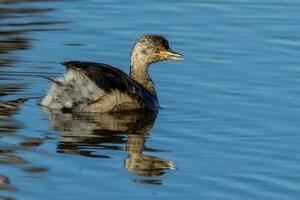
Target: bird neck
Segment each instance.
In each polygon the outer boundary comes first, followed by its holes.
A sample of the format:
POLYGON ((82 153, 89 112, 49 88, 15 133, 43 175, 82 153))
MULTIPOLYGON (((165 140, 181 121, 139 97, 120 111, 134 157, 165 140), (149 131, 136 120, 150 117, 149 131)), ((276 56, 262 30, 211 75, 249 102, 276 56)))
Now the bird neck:
POLYGON ((156 91, 154 87, 154 84, 152 80, 149 75, 148 70, 149 64, 145 61, 142 59, 137 58, 137 56, 133 55, 132 55, 131 59, 130 74, 131 78, 137 82, 145 88, 143 89, 145 89, 153 95, 156 96, 156 91))

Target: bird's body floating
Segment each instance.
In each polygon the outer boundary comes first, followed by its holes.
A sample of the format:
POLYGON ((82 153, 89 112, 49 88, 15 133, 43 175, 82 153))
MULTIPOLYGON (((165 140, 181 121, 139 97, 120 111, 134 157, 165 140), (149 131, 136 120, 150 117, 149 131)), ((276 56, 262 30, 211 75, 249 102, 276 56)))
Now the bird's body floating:
POLYGON ((165 60, 183 60, 182 55, 176 53, 169 48, 168 42, 164 37, 157 35, 147 35, 140 38, 134 45, 131 56, 130 76, 119 69, 113 67, 102 63, 71 61, 62 64, 66 66, 67 70, 64 76, 56 80, 51 79, 52 86, 40 102, 41 105, 50 109, 63 110, 64 109, 77 112, 112 112, 139 109, 157 109, 158 105, 158 101, 154 85, 148 73, 148 68, 150 64, 165 60))

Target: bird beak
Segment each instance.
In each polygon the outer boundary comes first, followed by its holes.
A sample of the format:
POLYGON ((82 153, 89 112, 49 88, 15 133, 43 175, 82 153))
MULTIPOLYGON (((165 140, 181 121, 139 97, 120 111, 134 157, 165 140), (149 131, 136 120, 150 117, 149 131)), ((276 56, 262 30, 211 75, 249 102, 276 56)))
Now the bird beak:
POLYGON ((170 49, 169 49, 165 51, 161 51, 160 53, 162 58, 166 60, 179 61, 184 59, 183 55, 180 54, 170 49))

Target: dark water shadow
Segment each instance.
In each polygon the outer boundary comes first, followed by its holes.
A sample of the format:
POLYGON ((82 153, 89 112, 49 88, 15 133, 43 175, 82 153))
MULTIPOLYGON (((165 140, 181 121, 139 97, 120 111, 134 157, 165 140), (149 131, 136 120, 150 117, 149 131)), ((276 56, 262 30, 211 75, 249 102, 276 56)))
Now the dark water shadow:
MULTIPOLYGON (((3 191, 16 191, 17 189, 13 186, 11 186, 9 177, 5 176, 0 174, 0 192, 3 191)), ((10 200, 14 198, 8 197, 0 196, 0 200, 10 200)))
MULTIPOLYGON (((6 134, 15 132, 18 129, 22 127, 19 123, 15 122, 11 122, 14 114, 19 110, 19 106, 28 99, 18 99, 16 100, 8 101, 4 101, 0 100, 0 134, 6 133, 6 134)), ((1 94, 1 89, 0 92, 1 94)))
MULTIPOLYGON (((43 144, 45 138, 26 137, 22 137, 19 143, 13 144, 7 144, 0 140, 0 165, 2 166, 6 165, 12 167, 17 166, 21 166, 24 172, 28 174, 39 173, 48 171, 48 169, 44 167, 32 165, 32 164, 22 157, 18 155, 18 152, 25 151, 29 151, 34 148, 43 144)), ((7 101, 0 100, 0 138, 10 136, 16 135, 16 132, 23 127, 18 121, 13 120, 14 116, 19 110, 19 108, 23 103, 27 101, 27 99, 20 99, 15 100, 7 101)), ((2 191, 13 192, 19 190, 11 184, 10 177, 5 174, 5 171, 2 171, 0 175, 0 192, 2 191)), ((0 196, 0 199, 9 199, 11 198, 0 196)))
POLYGON ((157 149, 148 148, 145 144, 155 121, 157 112, 155 111, 135 111, 123 113, 97 114, 69 113, 65 113, 58 111, 52 111, 46 110, 49 117, 51 126, 53 130, 62 132, 62 134, 57 145, 57 152, 61 153, 84 156, 96 158, 112 158, 109 154, 110 151, 121 151, 125 150, 128 156, 124 159, 123 166, 127 171, 140 176, 151 177, 151 179, 143 178, 138 178, 134 181, 138 183, 155 184, 161 184, 162 178, 166 170, 171 169, 176 169, 176 166, 174 162, 170 160, 166 160, 153 156, 144 154, 144 152, 157 152, 161 150, 157 149))
MULTIPOLYGON (((5 5, 5 7, 0 7, 0 69, 4 67, 10 67, 15 66, 13 64, 19 61, 17 58, 12 56, 13 52, 21 50, 27 50, 31 48, 31 44, 33 39, 28 34, 36 32, 53 31, 57 31, 66 30, 64 25, 69 22, 61 20, 61 21, 58 20, 54 21, 43 17, 42 18, 43 14, 55 11, 55 9, 51 8, 37 7, 32 4, 32 6, 14 6, 15 4, 22 3, 26 3, 45 2, 49 2, 50 0, 0 0, 0 5, 5 5), (29 17, 33 17, 36 19, 28 21, 29 17), (36 18, 40 16, 40 20, 36 18)), ((52 1, 63 2, 56 0, 51 0, 52 1)))
POLYGON ((32 4, 32 6, 13 6, 18 3, 27 3, 42 2, 46 0, 0 0, 0 5, 4 5, 0 9, 0 133, 6 132, 4 133, 14 132, 24 126, 18 122, 14 121, 13 115, 17 113, 19 108, 20 100, 15 101, 16 96, 10 101, 8 100, 10 95, 15 95, 27 89, 29 83, 24 81, 24 77, 29 75, 19 71, 13 73, 9 71, 12 68, 18 67, 17 64, 20 60, 12 53, 22 50, 27 50, 31 48, 32 38, 28 35, 33 32, 62 30, 57 25, 68 23, 64 21, 54 21, 42 17, 38 20, 38 16, 55 10, 51 8, 37 7, 32 4), (34 20, 28 20, 28 19, 34 15, 34 20), (3 96, 6 96, 5 101, 3 96))
POLYGON ((14 67, 19 60, 12 54, 15 52, 21 50, 27 50, 31 48, 32 39, 28 34, 32 32, 45 31, 50 31, 61 30, 56 25, 68 23, 64 21, 54 21, 44 18, 37 19, 38 16, 41 16, 45 13, 53 11, 55 9, 32 6, 13 6, 18 3, 28 3, 41 2, 44 0, 0 0, 0 5, 4 5, 0 9, 0 133, 14 133, 18 129, 23 128, 22 124, 14 120, 13 115, 17 113, 19 109, 19 105, 24 102, 24 99, 19 99, 15 100, 16 96, 12 100, 8 100, 10 95, 15 95, 25 90, 29 83, 24 82, 22 74, 9 73, 9 68, 14 67), (35 20, 28 21, 33 15, 35 20), (4 71, 3 68, 7 68, 8 70, 4 71), (2 97, 6 96, 6 98, 2 97))
MULTIPOLYGON (((22 169, 28 175, 45 172, 49 170, 47 168, 30 163, 27 159, 20 155, 19 152, 25 151, 27 152, 34 148, 43 144, 45 138, 39 137, 29 137, 18 135, 18 131, 24 128, 23 122, 17 121, 15 117, 20 111, 20 107, 26 102, 27 98, 19 98, 18 93, 25 91, 30 83, 25 81, 24 78, 27 74, 20 72, 20 70, 10 70, 19 67, 19 63, 25 61, 15 56, 15 52, 23 50, 31 50, 33 40, 31 33, 46 31, 52 31, 63 30, 63 25, 68 22, 62 21, 53 21, 42 16, 46 13, 54 11, 54 9, 45 7, 39 7, 32 4, 32 6, 24 5, 27 3, 42 2, 42 0, 0 0, 0 166, 22 169), (7 142, 15 139, 20 142, 7 142), (18 3, 24 3, 16 5, 18 3)), ((18 190, 14 185, 15 180, 13 176, 3 170, 0 174, 0 191, 11 192, 18 190)), ((12 199, 14 198, 0 195, 0 199, 12 199)))

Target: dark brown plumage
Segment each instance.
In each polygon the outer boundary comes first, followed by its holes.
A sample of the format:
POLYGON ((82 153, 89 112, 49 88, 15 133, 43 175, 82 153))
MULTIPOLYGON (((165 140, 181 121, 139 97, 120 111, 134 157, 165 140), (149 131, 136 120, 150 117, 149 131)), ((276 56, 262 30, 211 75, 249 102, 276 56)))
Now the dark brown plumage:
POLYGON ((110 92, 115 89, 117 89, 123 93, 134 94, 136 90, 137 91, 140 86, 125 73, 119 69, 103 63, 88 62, 78 61, 69 61, 67 62, 63 62, 62 64, 68 69, 72 68, 73 69, 83 72, 87 77, 102 89, 106 92, 110 92))

